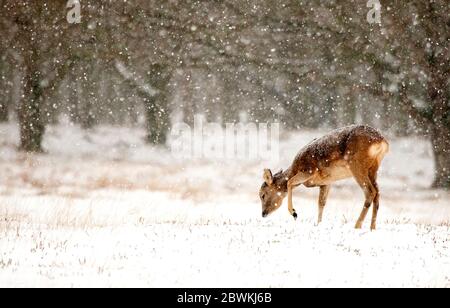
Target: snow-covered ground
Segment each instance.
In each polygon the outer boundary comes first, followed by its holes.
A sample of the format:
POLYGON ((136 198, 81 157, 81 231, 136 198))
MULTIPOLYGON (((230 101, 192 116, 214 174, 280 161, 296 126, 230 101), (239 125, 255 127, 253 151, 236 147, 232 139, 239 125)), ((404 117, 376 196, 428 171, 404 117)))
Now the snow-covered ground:
POLYGON ((17 152, 18 132, 16 125, 0 125, 0 287, 33 286, 69 287, 79 286, 218 287, 339 287, 343 286, 428 287, 450 287, 450 193, 428 189, 433 177, 433 160, 429 143, 419 138, 391 139, 391 151, 384 163, 380 175, 382 201, 377 232, 369 232, 370 213, 363 230, 354 230, 353 226, 361 210, 363 202, 362 192, 352 180, 342 182, 334 186, 326 209, 323 225, 315 226, 318 191, 301 188, 295 192, 295 204, 300 217, 295 222, 284 207, 268 219, 262 219, 258 194, 263 167, 286 168, 300 147, 325 132, 296 132, 282 134, 281 161, 275 164, 269 162, 186 160, 172 158, 168 150, 145 146, 143 142, 144 131, 136 128, 100 127, 88 132, 66 124, 49 128, 44 143, 46 155, 27 155, 17 152))

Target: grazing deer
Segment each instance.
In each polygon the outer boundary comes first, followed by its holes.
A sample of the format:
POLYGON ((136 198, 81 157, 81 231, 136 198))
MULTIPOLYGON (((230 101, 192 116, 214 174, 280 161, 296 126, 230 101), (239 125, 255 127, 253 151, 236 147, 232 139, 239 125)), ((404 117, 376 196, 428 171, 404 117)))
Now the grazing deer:
POLYGON ((273 175, 269 169, 264 170, 264 182, 260 190, 260 198, 262 202, 262 216, 266 217, 282 206, 283 199, 288 195, 288 211, 297 220, 297 213, 293 207, 292 198, 293 189, 301 185, 308 187, 320 187, 318 223, 321 223, 331 184, 337 181, 353 177, 365 193, 365 203, 361 214, 354 228, 360 229, 372 203, 374 204, 372 218, 371 229, 375 231, 380 197, 377 181, 377 172, 384 157, 389 150, 389 143, 376 129, 366 126, 354 125, 331 132, 320 139, 316 139, 302 149, 296 157, 290 168, 273 175))

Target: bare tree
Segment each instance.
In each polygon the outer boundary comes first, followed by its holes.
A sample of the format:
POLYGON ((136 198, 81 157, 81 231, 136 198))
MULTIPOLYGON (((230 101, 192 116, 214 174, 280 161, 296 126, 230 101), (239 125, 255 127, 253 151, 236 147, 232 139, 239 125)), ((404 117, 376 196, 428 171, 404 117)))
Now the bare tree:
POLYGON ((64 41, 65 16, 60 13, 64 11, 66 1, 60 0, 46 3, 31 1, 11 1, 5 0, 2 6, 1 17, 8 26, 13 35, 10 43, 16 53, 20 55, 21 66, 23 73, 22 83, 23 87, 23 96, 18 108, 18 115, 21 133, 21 149, 28 152, 37 152, 42 151, 41 144, 45 129, 45 125, 42 113, 42 107, 45 100, 53 94, 59 82, 63 79, 68 62, 61 59, 63 49, 60 42, 64 41))
POLYGON ((11 104, 12 96, 12 90, 11 83, 10 79, 12 75, 8 66, 6 62, 6 55, 2 55, 0 52, 0 122, 4 122, 8 121, 8 112, 11 104))
POLYGON ((450 3, 444 0, 426 1, 417 0, 406 3, 396 2, 392 3, 387 1, 383 2, 385 8, 391 8, 385 15, 386 27, 382 34, 374 38, 385 47, 381 50, 392 55, 392 60, 387 63, 382 53, 372 53, 386 66, 390 66, 390 71, 396 72, 396 78, 386 88, 392 88, 393 82, 399 96, 399 102, 406 113, 412 117, 415 121, 430 138, 433 148, 435 163, 435 178, 433 186, 437 188, 450 188, 450 97, 449 78, 450 56, 450 18, 448 14, 450 7, 450 3))

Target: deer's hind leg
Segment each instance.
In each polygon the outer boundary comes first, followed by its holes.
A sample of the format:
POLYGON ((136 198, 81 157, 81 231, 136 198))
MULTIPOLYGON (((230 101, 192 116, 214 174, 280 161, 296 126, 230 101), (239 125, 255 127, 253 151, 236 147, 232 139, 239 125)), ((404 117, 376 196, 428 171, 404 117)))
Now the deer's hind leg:
POLYGON ((322 221, 324 208, 325 208, 329 193, 331 187, 328 185, 324 186, 322 186, 320 187, 319 206, 318 223, 319 225, 322 221))
POLYGON ((374 186, 369 176, 369 173, 367 169, 358 169, 360 168, 352 169, 353 174, 357 182, 362 189, 364 193, 365 197, 365 201, 363 209, 361 213, 355 226, 356 229, 361 229, 368 212, 377 195, 377 190, 374 186))
POLYGON ((376 230, 377 215, 378 215, 380 196, 379 187, 377 182, 377 178, 378 166, 379 165, 375 166, 369 170, 369 177, 376 191, 376 195, 373 202, 373 211, 371 225, 371 230, 376 230))

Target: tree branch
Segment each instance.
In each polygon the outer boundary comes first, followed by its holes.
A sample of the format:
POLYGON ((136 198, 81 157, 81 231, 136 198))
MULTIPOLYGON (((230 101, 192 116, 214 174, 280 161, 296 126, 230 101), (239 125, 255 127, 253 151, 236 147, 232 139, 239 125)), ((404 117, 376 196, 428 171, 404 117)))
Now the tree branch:
POLYGON ((145 97, 152 97, 156 96, 159 92, 159 91, 155 89, 150 85, 147 84, 138 78, 131 72, 128 69, 123 62, 119 61, 120 60, 115 60, 114 66, 116 70, 123 79, 131 84, 131 86, 137 90, 139 94, 145 97))
POLYGON ((425 112, 416 107, 413 101, 408 97, 407 92, 407 86, 404 84, 402 84, 399 93, 400 98, 400 102, 407 113, 419 124, 425 129, 426 129, 431 125, 433 124, 431 119, 427 116, 425 112))

